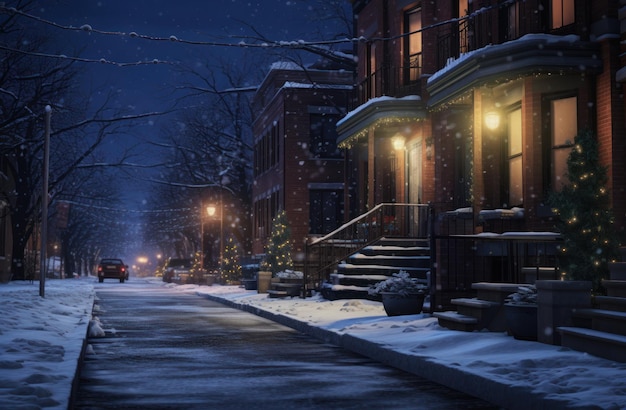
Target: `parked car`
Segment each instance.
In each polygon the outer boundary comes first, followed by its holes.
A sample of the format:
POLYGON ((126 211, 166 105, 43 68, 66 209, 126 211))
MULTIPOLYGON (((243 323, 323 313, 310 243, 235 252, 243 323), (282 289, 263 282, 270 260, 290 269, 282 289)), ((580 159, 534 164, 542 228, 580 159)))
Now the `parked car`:
POLYGON ((164 272, 163 273, 163 281, 169 283, 173 282, 180 283, 186 283, 190 281, 191 277, 191 268, 194 262, 190 259, 180 258, 170 258, 166 263, 164 272))
POLYGON ((97 272, 99 282, 102 283, 105 278, 109 278, 118 279, 122 284, 126 280, 128 280, 129 274, 128 270, 128 266, 124 263, 122 259, 110 258, 100 260, 97 272))

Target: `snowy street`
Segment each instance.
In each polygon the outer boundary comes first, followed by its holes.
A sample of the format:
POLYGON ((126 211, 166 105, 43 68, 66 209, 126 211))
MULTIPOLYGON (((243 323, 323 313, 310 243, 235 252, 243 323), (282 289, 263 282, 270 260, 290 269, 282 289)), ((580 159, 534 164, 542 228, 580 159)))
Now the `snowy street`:
MULTIPOLYGON (((285 334, 286 340, 298 342, 286 348, 285 352, 297 350, 305 343, 315 352, 323 351, 329 357, 338 357, 337 349, 317 343, 277 324, 285 324, 345 348, 369 356, 372 361, 348 354, 341 369, 307 356, 264 364, 276 372, 274 381, 279 385, 286 380, 290 386, 299 386, 311 380, 300 373, 285 373, 280 364, 297 362, 319 375, 326 365, 334 369, 326 385, 341 389, 340 394, 350 393, 343 381, 361 377, 375 382, 383 377, 390 377, 392 387, 402 385, 398 391, 406 393, 407 386, 413 387, 414 379, 402 376, 401 381, 375 365, 364 373, 363 368, 377 362, 386 363, 510 409, 547 408, 581 408, 626 409, 626 365, 557 346, 516 340, 504 333, 451 331, 438 326, 436 319, 427 314, 387 317, 381 303, 363 300, 325 300, 319 297, 275 299, 235 286, 206 286, 165 284, 159 279, 139 279, 132 277, 127 283, 105 282, 99 285, 95 277, 72 280, 51 280, 46 283, 46 298, 38 297, 38 282, 15 281, 0 287, 0 408, 14 409, 27 408, 67 409, 73 380, 80 352, 93 311, 93 335, 100 333, 106 337, 87 345, 86 362, 133 353, 131 349, 113 350, 131 336, 141 343, 136 350, 148 354, 158 348, 172 353, 171 343, 183 345, 186 338, 169 336, 163 346, 149 345, 154 333, 162 330, 161 323, 145 323, 138 305, 157 295, 163 303, 152 303, 147 307, 177 318, 167 326, 185 325, 184 316, 198 332, 184 359, 209 361, 209 350, 201 351, 197 340, 219 340, 220 332, 205 333, 209 318, 226 318, 238 325, 243 320, 259 332, 249 338, 258 337, 267 352, 281 354, 269 341, 278 333, 285 334), (117 312, 113 308, 113 300, 125 308, 117 312), (120 318, 119 324, 110 322, 108 315, 120 318), (254 316, 243 315, 240 310, 250 311, 254 316), (95 295, 96 291, 103 294, 102 302, 95 295), (272 320, 261 320, 255 316, 264 316, 272 320), (217 301, 237 309, 228 309, 217 301)), ((132 368, 141 375, 125 377, 116 394, 140 385, 141 377, 150 379, 167 371, 147 372, 144 360, 132 368)), ((173 383, 183 399, 190 380, 179 377, 173 383)), ((213 371, 209 380, 225 387, 232 386, 224 373, 218 379, 213 371)), ((255 351, 248 351, 243 357, 256 357, 255 351)), ((227 347, 236 341, 231 338, 226 343, 227 347)), ((219 369, 218 364, 212 363, 208 367, 219 369)), ((230 359, 241 363, 232 353, 230 359)), ((250 383, 263 383, 251 378, 250 383)), ((198 370, 188 363, 189 369, 198 370)))
POLYGON ((96 285, 97 312, 105 337, 91 337, 74 405, 74 409, 121 408, 179 408, 264 409, 287 408, 309 409, 348 408, 415 408, 417 401, 420 408, 437 409, 462 408, 487 409, 495 406, 405 372, 381 365, 367 358, 317 340, 271 321, 191 294, 176 292, 171 288, 144 281, 134 280, 123 285, 111 282, 96 285))

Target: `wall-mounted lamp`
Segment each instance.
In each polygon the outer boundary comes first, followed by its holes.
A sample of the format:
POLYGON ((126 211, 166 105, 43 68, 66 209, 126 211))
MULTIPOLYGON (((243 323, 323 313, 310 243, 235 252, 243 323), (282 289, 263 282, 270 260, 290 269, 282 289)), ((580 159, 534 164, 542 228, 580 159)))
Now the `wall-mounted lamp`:
POLYGON ((498 112, 494 111, 490 111, 485 114, 485 124, 488 129, 493 130, 497 129, 499 127, 500 121, 500 116, 498 112))
POLYGON ((432 136, 430 137, 425 138, 426 152, 426 156, 427 160, 431 160, 432 159, 433 143, 433 138, 432 136))
POLYGON ((394 149, 396 150, 400 150, 404 149, 405 145, 405 138, 401 136, 397 135, 399 136, 394 136, 392 139, 392 144, 394 149))

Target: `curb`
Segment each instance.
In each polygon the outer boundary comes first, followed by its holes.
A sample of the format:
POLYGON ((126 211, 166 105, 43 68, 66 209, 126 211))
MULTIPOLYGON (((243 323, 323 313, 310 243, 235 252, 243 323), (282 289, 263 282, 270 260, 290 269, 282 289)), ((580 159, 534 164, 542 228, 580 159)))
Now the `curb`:
MULTIPOLYGON (((407 372, 458 391, 468 394, 504 408, 514 410, 525 410, 530 408, 538 410, 552 410, 572 408, 573 403, 555 398, 547 398, 544 393, 537 393, 527 388, 521 387, 515 387, 466 371, 462 368, 455 368, 448 365, 437 363, 428 358, 403 353, 384 348, 379 344, 348 334, 340 334, 311 325, 289 317, 212 295, 196 293, 197 295, 233 308, 248 312, 283 325, 327 343, 340 347, 384 364, 407 372)), ((586 407, 576 407, 582 409, 586 407)))

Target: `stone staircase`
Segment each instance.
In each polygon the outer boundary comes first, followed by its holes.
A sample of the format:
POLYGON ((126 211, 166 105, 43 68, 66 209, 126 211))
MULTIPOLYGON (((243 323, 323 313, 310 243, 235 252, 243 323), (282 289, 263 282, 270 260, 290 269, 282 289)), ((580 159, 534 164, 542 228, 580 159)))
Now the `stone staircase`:
POLYGON ((478 331, 486 329, 490 331, 497 332, 506 331, 506 322, 503 304, 506 298, 511 294, 517 291, 519 284, 478 282, 472 284, 472 288, 476 291, 477 296, 473 298, 459 298, 451 300, 451 304, 455 306, 457 310, 455 311, 433 312, 433 316, 437 318, 440 326, 453 330, 468 331, 478 331))
POLYGON ((620 362, 626 362, 626 260, 623 255, 622 262, 610 263, 610 279, 602 282, 607 291, 607 296, 597 296, 593 298, 592 308, 586 309, 578 309, 573 312, 573 326, 557 328, 561 336, 561 345, 576 350, 585 352, 593 355, 620 362))
POLYGON ((324 298, 331 300, 346 299, 374 299, 368 293, 369 287, 388 278, 401 270, 408 272, 411 276, 419 279, 428 286, 431 266, 431 259, 429 243, 428 239, 396 238, 382 238, 374 244, 366 247, 348 257, 343 261, 339 263, 334 273, 330 274, 330 281, 322 286, 321 292, 324 298))

